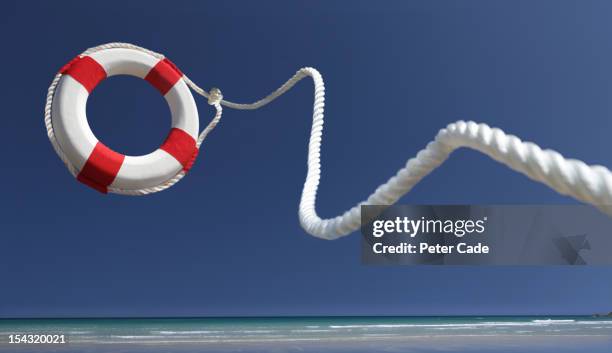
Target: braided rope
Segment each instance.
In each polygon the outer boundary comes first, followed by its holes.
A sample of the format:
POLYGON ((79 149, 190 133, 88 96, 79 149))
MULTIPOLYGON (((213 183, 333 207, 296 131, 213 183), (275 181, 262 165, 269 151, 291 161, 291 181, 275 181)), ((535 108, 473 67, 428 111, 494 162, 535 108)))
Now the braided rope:
MULTIPOLYGON (((479 151, 536 181, 543 183, 561 194, 570 196, 596 207, 612 217, 612 172, 605 167, 597 165, 590 166, 579 160, 565 158, 554 150, 543 150, 534 143, 521 141, 517 136, 505 134, 502 130, 473 122, 457 121, 440 130, 433 141, 431 142, 385 183, 379 186, 368 198, 337 217, 326 219, 320 218, 316 212, 316 197, 321 174, 320 154, 324 119, 325 89, 322 77, 315 68, 303 68, 276 90, 262 99, 250 104, 241 104, 223 100, 218 90, 208 93, 184 75, 185 82, 197 93, 209 99, 209 103, 215 106, 218 113, 198 137, 198 147, 220 120, 223 106, 241 110, 257 109, 271 102, 289 90, 303 78, 310 77, 314 84, 314 100, 311 133, 308 147, 307 174, 302 193, 299 208, 299 217, 302 227, 313 236, 325 239, 335 239, 349 234, 360 228, 362 205, 389 205, 396 202, 423 178, 444 162, 453 151, 464 146, 479 151)), ((73 175, 77 172, 69 164, 55 140, 50 120, 50 110, 54 90, 61 75, 57 74, 51 85, 45 109, 45 121, 50 141, 73 175)), ((163 190, 171 186, 184 176, 183 172, 158 187, 132 191, 114 189, 109 191, 131 195, 140 195, 163 190)), ((164 56, 127 43, 110 43, 87 50, 83 55, 103 49, 121 47, 141 50, 160 58, 164 56)))
MULTIPOLYGON (((359 203, 337 217, 326 219, 320 218, 316 211, 316 199, 321 173, 320 155, 324 120, 325 90, 324 82, 320 74, 315 68, 303 68, 276 90, 264 98, 250 104, 239 104, 224 100, 220 104, 236 109, 250 110, 259 108, 271 102, 290 89, 303 78, 310 77, 314 83, 314 100, 311 132, 308 149, 307 174, 302 193, 299 208, 299 217, 302 227, 313 236, 325 239, 335 239, 349 234, 359 229, 361 221, 361 205, 389 205, 396 202, 423 178, 444 162, 453 151, 462 147, 468 147, 481 152, 536 181, 543 183, 558 192, 595 206, 608 215, 612 215, 612 173, 604 166, 590 166, 579 160, 565 158, 554 150, 543 150, 534 143, 521 141, 518 137, 505 134, 502 130, 473 122, 457 121, 440 130, 433 141, 431 142, 385 183, 381 185, 364 201, 359 203)), ((203 95, 207 93, 187 79, 188 84, 197 92, 203 95)))
MULTIPOLYGON (((321 143, 323 130, 325 99, 325 85, 320 73, 315 69, 307 67, 300 70, 275 91, 262 99, 250 104, 239 104, 224 100, 220 103, 233 109, 250 110, 259 108, 271 102, 286 92, 303 78, 310 77, 314 83, 314 100, 312 118, 312 125, 308 147, 308 167, 299 208, 300 222, 305 231, 314 236, 325 239, 335 239, 349 234, 359 229, 361 222, 361 205, 390 205, 396 202, 422 179, 445 161, 454 150, 463 147, 468 147, 481 152, 536 181, 543 183, 561 194, 570 196, 594 206, 612 216, 612 173, 604 166, 590 166, 579 160, 565 158, 554 150, 543 150, 534 143, 521 141, 518 137, 505 134, 502 130, 473 122, 457 121, 440 130, 433 141, 431 142, 385 183, 379 186, 366 200, 359 203, 337 217, 321 220, 316 211, 316 200, 321 174, 321 143)), ((205 96, 207 94, 192 82, 187 80, 192 89, 205 96)))

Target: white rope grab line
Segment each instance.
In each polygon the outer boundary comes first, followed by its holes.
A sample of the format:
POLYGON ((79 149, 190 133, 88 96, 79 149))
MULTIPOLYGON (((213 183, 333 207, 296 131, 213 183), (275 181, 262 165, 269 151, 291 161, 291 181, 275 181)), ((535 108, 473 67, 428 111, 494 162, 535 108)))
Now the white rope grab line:
MULTIPOLYGON (((279 88, 264 98, 250 104, 241 104, 223 100, 219 90, 214 90, 211 95, 184 76, 185 82, 197 93, 209 99, 209 103, 215 106, 218 113, 198 137, 198 147, 220 120, 222 111, 221 105, 240 110, 258 109, 274 100, 290 89, 303 78, 310 77, 314 83, 314 97, 312 125, 308 149, 307 172, 299 207, 299 217, 302 227, 313 236, 325 239, 335 239, 349 234, 359 229, 361 221, 361 205, 390 205, 396 202, 423 178, 444 162, 455 149, 468 147, 481 152, 512 169, 546 185, 563 195, 567 195, 594 206, 612 217, 612 172, 605 167, 597 165, 590 166, 579 160, 565 158, 556 151, 542 149, 534 143, 521 141, 518 137, 505 134, 502 130, 473 122, 457 121, 440 130, 433 141, 431 142, 385 183, 379 186, 368 198, 337 217, 326 219, 320 218, 316 212, 316 197, 321 174, 320 156, 324 118, 325 87, 322 77, 316 69, 307 67, 301 69, 279 88)), ((45 121, 50 139, 59 155, 72 173, 77 173, 66 161, 55 140, 50 120, 50 108, 55 87, 61 75, 57 74, 49 90, 45 112, 45 121)), ((185 176, 181 171, 172 179, 157 187, 127 192, 123 190, 109 190, 115 192, 133 195, 141 195, 166 189, 185 176)), ((84 55, 103 49, 121 47, 142 50, 161 59, 163 55, 127 43, 110 43, 87 50, 84 55)))
MULTIPOLYGON (((324 118, 325 86, 320 74, 315 68, 303 68, 274 92, 253 104, 239 104, 223 100, 220 104, 237 109, 256 109, 269 103, 287 91, 303 78, 311 77, 314 83, 314 99, 312 125, 308 153, 307 174, 299 207, 299 216, 302 227, 313 236, 325 239, 335 239, 349 234, 359 229, 361 221, 361 205, 390 205, 396 202, 423 178, 444 162, 455 149, 466 147, 479 151, 536 181, 543 183, 556 191, 597 207, 612 216, 612 173, 603 166, 589 166, 578 160, 565 158, 554 150, 543 150, 534 143, 521 141, 518 137, 505 134, 502 130, 473 122, 457 121, 440 130, 433 141, 431 142, 385 183, 381 185, 364 201, 359 203, 341 215, 328 219, 321 219, 316 212, 316 197, 321 174, 320 156, 324 118)), ((188 80, 187 82, 196 92, 205 95, 204 91, 188 80)))

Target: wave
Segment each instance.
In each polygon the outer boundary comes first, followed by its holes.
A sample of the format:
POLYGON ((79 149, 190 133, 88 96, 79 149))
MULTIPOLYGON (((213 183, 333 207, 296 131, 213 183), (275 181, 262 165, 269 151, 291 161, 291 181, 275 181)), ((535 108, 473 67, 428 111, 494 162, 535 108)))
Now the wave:
POLYGON ((296 333, 315 333, 330 332, 334 332, 337 330, 331 329, 294 329, 289 332, 296 333))
POLYGON ((334 329, 382 329, 405 328, 472 328, 491 327, 514 326, 533 326, 556 325, 574 324, 579 325, 604 324, 612 324, 612 321, 578 321, 570 319, 544 319, 542 320, 534 320, 522 322, 507 322, 503 321, 493 322, 456 323, 436 324, 437 323, 427 324, 360 324, 338 325, 330 325, 327 327, 334 329))
POLYGON ((576 322, 575 320, 571 319, 542 319, 538 320, 533 320, 530 322, 537 323, 555 324, 560 323, 572 323, 576 322))
POLYGON ((216 334, 223 333, 226 331, 212 330, 193 330, 189 331, 149 331, 153 334, 170 335, 188 335, 195 334, 193 335, 204 334, 216 334))

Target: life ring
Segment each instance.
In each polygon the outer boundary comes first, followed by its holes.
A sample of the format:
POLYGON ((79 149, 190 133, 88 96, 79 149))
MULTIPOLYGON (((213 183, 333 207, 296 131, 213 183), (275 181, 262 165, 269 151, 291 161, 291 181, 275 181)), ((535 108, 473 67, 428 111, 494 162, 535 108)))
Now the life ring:
POLYGON ((107 48, 84 55, 79 55, 60 70, 56 88, 52 96, 51 111, 51 124, 57 151, 79 181, 103 193, 119 190, 127 192, 157 187, 187 172, 194 162, 198 152, 196 142, 198 138, 199 120, 196 104, 182 73, 170 60, 146 51, 129 48, 107 48), (148 82, 162 94, 170 107, 172 119, 172 127, 166 139, 157 150, 146 155, 138 156, 127 156, 114 151, 98 140, 91 130, 87 120, 86 107, 88 96, 100 82, 106 78, 115 75, 129 75, 141 78, 148 82))
POLYGON ((250 110, 262 107, 284 94, 303 78, 310 77, 314 84, 314 98, 311 133, 308 148, 307 174, 299 206, 300 223, 309 234, 325 239, 333 239, 350 234, 361 227, 361 205, 391 205, 446 160, 455 149, 468 147, 481 152, 534 180, 541 182, 562 194, 593 205, 612 217, 612 172, 603 166, 587 164, 579 160, 565 158, 556 151, 542 149, 533 143, 524 142, 515 136, 505 134, 502 130, 473 122, 457 121, 440 130, 434 139, 391 178, 377 188, 367 199, 334 218, 323 219, 317 214, 315 205, 321 174, 321 139, 324 122, 325 88, 322 76, 316 69, 308 67, 302 69, 269 95, 253 103, 245 104, 224 100, 219 89, 211 89, 208 93, 194 83, 162 55, 128 43, 108 43, 89 49, 64 67, 55 77, 48 91, 45 109, 45 123, 51 143, 72 174, 84 183, 101 191, 132 195, 143 195, 167 189, 183 177, 197 155, 199 146, 221 119, 222 105, 233 109, 250 110), (172 111, 172 130, 160 148, 151 154, 137 157, 124 156, 111 150, 96 139, 88 126, 85 111, 87 97, 98 83, 106 77, 121 74, 133 75, 147 80, 164 95, 172 111), (198 112, 189 88, 208 99, 208 104, 215 107, 216 115, 198 137, 198 112))

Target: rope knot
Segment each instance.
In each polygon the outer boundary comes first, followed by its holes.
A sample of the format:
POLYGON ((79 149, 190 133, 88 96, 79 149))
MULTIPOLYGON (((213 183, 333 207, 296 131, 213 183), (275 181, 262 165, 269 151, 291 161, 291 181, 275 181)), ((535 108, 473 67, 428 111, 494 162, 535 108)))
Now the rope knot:
POLYGON ((220 89, 216 88, 212 88, 209 92, 208 100, 208 104, 214 106, 220 104, 223 98, 223 96, 220 89))

